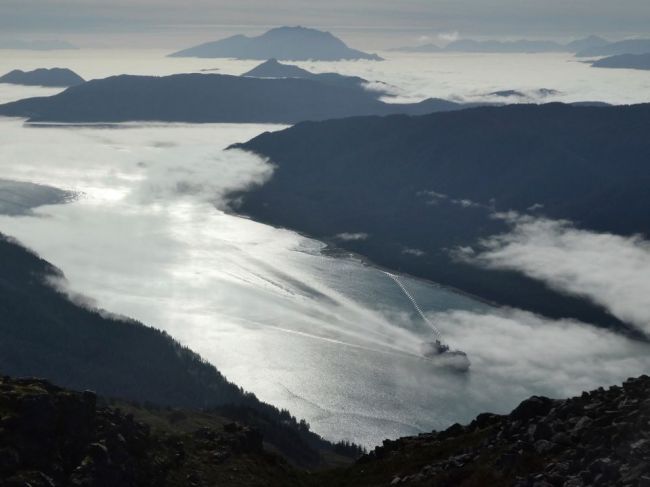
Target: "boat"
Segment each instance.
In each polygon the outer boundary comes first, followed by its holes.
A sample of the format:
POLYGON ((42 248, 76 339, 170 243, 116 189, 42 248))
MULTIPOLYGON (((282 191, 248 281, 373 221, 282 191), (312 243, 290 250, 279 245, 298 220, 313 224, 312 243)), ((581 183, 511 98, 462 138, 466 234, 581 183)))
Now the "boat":
POLYGON ((466 353, 458 350, 451 350, 449 346, 443 343, 440 340, 436 339, 434 341, 422 343, 422 355, 427 359, 442 367, 458 372, 465 373, 469 371, 471 363, 466 353))
POLYGON ((441 367, 457 372, 465 373, 469 371, 471 363, 466 353, 458 350, 451 350, 449 346, 442 342, 441 338, 441 334, 437 327, 432 323, 420 307, 415 299, 401 281, 397 275, 385 271, 381 271, 394 281, 412 304, 415 309, 424 322, 428 324, 432 331, 434 336, 433 341, 423 343, 421 352, 423 357, 441 367))

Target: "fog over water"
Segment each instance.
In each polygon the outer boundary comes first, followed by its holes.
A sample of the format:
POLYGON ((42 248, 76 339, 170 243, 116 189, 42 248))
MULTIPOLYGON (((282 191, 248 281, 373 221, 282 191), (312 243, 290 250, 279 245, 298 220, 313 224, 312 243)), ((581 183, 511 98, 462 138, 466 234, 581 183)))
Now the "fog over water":
MULTIPOLYGON (((315 431, 331 439, 349 439, 373 446, 383 439, 447 426, 487 410, 506 412, 531 393, 562 396, 650 371, 650 347, 580 323, 548 320, 519 310, 499 309, 426 282, 404 278, 404 283, 452 345, 467 352, 474 366, 466 377, 450 374, 419 357, 419 347, 431 334, 396 284, 380 271, 352 257, 336 258, 323 254, 323 243, 245 219, 228 211, 227 191, 265 182, 274 170, 268 162, 240 151, 223 151, 226 146, 282 126, 224 125, 125 124, 111 127, 25 126, 21 120, 0 118, 0 177, 4 179, 46 184, 79 193, 75 202, 38 208, 35 216, 0 216, 0 231, 17 238, 63 270, 69 280, 61 288, 93 299, 91 304, 165 330, 212 362, 231 380, 268 401, 308 420, 315 431)), ((597 99, 613 102, 649 101, 650 77, 589 68, 562 55, 518 56, 435 55, 399 58, 383 63, 301 63, 305 67, 321 71, 336 70, 398 85, 400 97, 454 96, 469 100, 499 89, 556 89, 572 100, 597 99), (552 79, 536 78, 520 63, 527 63, 554 75, 552 79)), ((90 78, 123 72, 162 74, 218 68, 225 73, 242 73, 257 63, 225 60, 165 59, 156 51, 127 53, 63 53, 64 59, 32 53, 2 56, 0 71, 61 65, 90 78)), ((45 89, 0 86, 0 101, 53 92, 45 89)))

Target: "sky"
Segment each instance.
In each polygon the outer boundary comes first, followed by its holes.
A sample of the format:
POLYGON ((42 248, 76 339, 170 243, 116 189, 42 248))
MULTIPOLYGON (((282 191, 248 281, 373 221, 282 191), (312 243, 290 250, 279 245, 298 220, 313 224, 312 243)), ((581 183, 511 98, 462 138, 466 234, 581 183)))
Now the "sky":
POLYGON ((646 0, 544 0, 356 0, 331 0, 324 2, 309 0, 190 0, 182 2, 175 0, 1 0, 0 5, 0 38, 40 39, 45 37, 67 40, 93 47, 133 44, 137 40, 139 47, 171 47, 178 44, 211 40, 236 33, 258 33, 269 27, 281 25, 302 25, 330 30, 367 48, 382 48, 429 38, 444 39, 446 35, 458 33, 462 37, 500 38, 523 37, 568 39, 594 33, 617 39, 645 35, 650 24, 650 3, 646 0))

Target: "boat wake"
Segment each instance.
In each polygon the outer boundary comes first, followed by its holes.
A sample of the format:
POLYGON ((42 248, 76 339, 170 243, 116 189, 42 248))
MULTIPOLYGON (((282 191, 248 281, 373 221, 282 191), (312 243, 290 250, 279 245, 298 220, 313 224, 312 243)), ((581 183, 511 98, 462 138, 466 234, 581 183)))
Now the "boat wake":
POLYGON ((471 363, 466 353, 458 350, 453 350, 442 341, 441 333, 438 329, 423 312, 415 299, 401 281, 397 275, 384 271, 384 273, 394 281, 413 305, 420 316, 429 326, 433 332, 434 336, 434 340, 430 342, 424 342, 421 347, 421 352, 423 357, 439 366, 458 372, 464 373, 469 371, 471 363))

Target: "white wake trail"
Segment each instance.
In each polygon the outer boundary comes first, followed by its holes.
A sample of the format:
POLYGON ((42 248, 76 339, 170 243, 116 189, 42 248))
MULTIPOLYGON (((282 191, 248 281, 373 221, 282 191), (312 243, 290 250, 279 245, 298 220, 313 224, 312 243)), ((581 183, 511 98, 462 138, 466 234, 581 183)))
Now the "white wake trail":
POLYGON ((401 281, 397 275, 385 271, 381 271, 386 275, 392 279, 400 288, 406 296, 411 302, 418 313, 422 318, 430 327, 434 333, 436 339, 441 341, 441 334, 437 327, 429 320, 420 307, 417 302, 404 285, 401 281))

